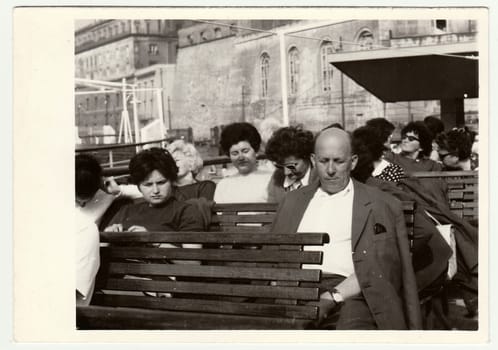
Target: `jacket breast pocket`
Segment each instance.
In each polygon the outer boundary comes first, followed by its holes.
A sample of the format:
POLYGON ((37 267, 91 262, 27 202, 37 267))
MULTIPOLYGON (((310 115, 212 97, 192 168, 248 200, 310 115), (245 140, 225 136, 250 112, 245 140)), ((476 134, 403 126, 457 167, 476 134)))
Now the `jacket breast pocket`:
POLYGON ((373 235, 373 240, 376 241, 394 240, 394 234, 391 232, 387 231, 382 233, 376 234, 373 235))

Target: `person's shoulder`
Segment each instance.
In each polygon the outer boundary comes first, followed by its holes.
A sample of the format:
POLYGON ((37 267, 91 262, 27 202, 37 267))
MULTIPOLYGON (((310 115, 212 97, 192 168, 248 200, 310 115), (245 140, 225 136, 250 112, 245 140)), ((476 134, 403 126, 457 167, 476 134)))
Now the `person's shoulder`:
POLYGON ((400 206, 400 201, 396 197, 389 193, 382 190, 376 186, 369 185, 365 184, 355 181, 354 184, 355 185, 354 190, 357 191, 365 191, 368 195, 371 201, 380 205, 386 205, 392 207, 400 206))
POLYGON ((198 187, 203 188, 212 188, 216 187, 216 183, 210 180, 203 180, 196 183, 198 187))
POLYGON ((261 169, 259 168, 255 170, 251 175, 259 177, 262 177, 269 178, 273 176, 273 171, 265 168, 261 169))

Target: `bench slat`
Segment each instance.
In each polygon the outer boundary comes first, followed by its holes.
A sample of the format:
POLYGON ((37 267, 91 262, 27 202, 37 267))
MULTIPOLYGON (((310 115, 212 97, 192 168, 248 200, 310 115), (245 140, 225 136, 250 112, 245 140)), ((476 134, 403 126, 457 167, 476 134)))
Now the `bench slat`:
POLYGON ((87 306, 85 307, 77 307, 77 326, 81 329, 168 329, 180 330, 181 329, 193 330, 226 329, 247 329, 251 330, 262 329, 305 329, 309 322, 308 320, 262 317, 241 316, 229 315, 221 315, 202 313, 167 311, 151 310, 132 308, 119 308, 96 306, 87 306))
POLYGON ((297 287, 299 288, 253 285, 233 284, 229 284, 201 282, 159 281, 136 279, 121 279, 109 278, 105 283, 104 289, 114 290, 143 291, 178 293, 199 294, 225 296, 257 297, 264 298, 298 299, 305 300, 317 300, 319 296, 318 289, 313 287, 309 288, 297 287))
POLYGON ((271 232, 271 225, 257 226, 236 226, 232 224, 230 225, 222 225, 214 224, 209 227, 209 231, 212 232, 220 232, 243 233, 253 233, 256 231, 259 233, 267 233, 271 232))
POLYGON ((258 315, 272 317, 279 317, 309 319, 315 319, 317 315, 317 307, 310 305, 283 305, 269 304, 247 303, 240 303, 218 300, 194 299, 168 298, 149 297, 147 298, 134 296, 114 295, 96 294, 91 304, 99 305, 127 307, 134 307, 159 310, 182 311, 186 311, 243 315, 258 315))
POLYGON ((231 215, 224 214, 226 215, 217 215, 212 217, 212 223, 216 224, 217 223, 231 223, 235 224, 240 223, 260 223, 267 224, 272 223, 275 217, 275 214, 257 214, 251 215, 253 214, 240 215, 235 214, 231 215))
POLYGON ((215 204, 213 208, 213 212, 226 212, 224 211, 233 212, 275 212, 278 206, 278 203, 227 203, 223 204, 215 204))
POLYGON ((109 269, 110 274, 152 275, 157 276, 173 276, 178 277, 182 276, 197 277, 228 278, 252 279, 263 280, 274 280, 318 282, 320 278, 320 270, 304 269, 275 268, 245 267, 191 265, 189 264, 166 264, 132 263, 111 263, 109 269))
POLYGON ((426 177, 435 178, 458 177, 478 177, 478 171, 421 171, 419 172, 412 172, 407 174, 407 176, 419 177, 421 178, 426 177))
POLYGON ((263 233, 256 233, 249 235, 243 233, 221 232, 183 232, 179 233, 161 232, 100 232, 101 242, 111 242, 150 243, 202 243, 233 244, 256 244, 279 245, 283 244, 298 245, 321 245, 328 242, 328 235, 324 233, 306 233, 292 234, 274 233, 270 235, 263 233))
POLYGON ((276 262, 289 263, 291 262, 309 264, 320 264, 322 260, 322 252, 316 251, 275 251, 259 250, 237 249, 209 249, 205 248, 201 249, 167 248, 123 247, 111 247, 101 247, 101 255, 113 258, 157 259, 179 259, 192 260, 215 261, 259 262, 276 262))

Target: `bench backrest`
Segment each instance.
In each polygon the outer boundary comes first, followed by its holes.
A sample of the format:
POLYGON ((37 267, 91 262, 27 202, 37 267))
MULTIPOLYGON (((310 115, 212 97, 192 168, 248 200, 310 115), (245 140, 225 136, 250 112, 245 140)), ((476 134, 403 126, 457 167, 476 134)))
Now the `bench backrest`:
MULTIPOLYGON (((228 204, 215 204, 213 211, 212 224, 211 222, 210 231, 228 231, 245 232, 249 231, 256 232, 269 232, 277 210, 278 204, 274 203, 232 203, 228 204)), ((409 238, 413 240, 414 213, 415 207, 415 202, 411 201, 403 201, 402 205, 409 238)))
POLYGON ((210 227, 210 231, 220 231, 243 232, 251 231, 254 232, 269 232, 275 216, 278 205, 277 203, 229 203, 225 204, 214 204, 212 220, 210 227))
MULTIPOLYGON (((317 269, 302 269, 301 264, 322 264, 322 252, 301 250, 302 245, 322 245, 328 242, 328 235, 319 233, 294 234, 237 232, 129 232, 119 233, 101 232, 101 241, 111 244, 101 248, 101 265, 97 279, 96 290, 103 290, 104 294, 96 293, 91 304, 111 307, 138 308, 143 317, 153 317, 158 310, 226 315, 217 319, 216 324, 205 325, 207 329, 230 328, 245 328, 248 324, 255 328, 298 328, 296 324, 308 322, 317 317, 317 307, 308 305, 300 305, 301 301, 317 300, 319 296, 318 288, 301 287, 300 282, 319 282, 322 272, 317 269), (182 244, 203 244, 203 249, 182 246, 182 244), (160 296, 168 293, 167 297, 156 297, 156 292, 160 296), (256 302, 247 303, 248 299, 256 302)), ((114 323, 109 318, 100 325, 104 328, 141 328, 134 317, 129 320, 120 316, 114 323)), ((171 328, 182 328, 181 324, 175 323, 171 328)))
POLYGON ((470 221, 478 221, 478 171, 444 171, 442 172, 418 172, 410 173, 409 176, 420 178, 439 178, 444 180, 448 186, 448 192, 449 204, 452 211, 453 212, 460 217, 470 221))

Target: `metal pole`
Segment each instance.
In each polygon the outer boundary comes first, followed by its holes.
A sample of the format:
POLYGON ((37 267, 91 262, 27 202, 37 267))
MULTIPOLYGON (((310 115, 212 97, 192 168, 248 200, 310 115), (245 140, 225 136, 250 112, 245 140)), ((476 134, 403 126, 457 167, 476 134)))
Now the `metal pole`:
POLYGON ((245 108, 244 91, 244 86, 242 86, 241 91, 242 110, 242 122, 245 122, 245 108))
POLYGON ((140 143, 140 134, 138 120, 137 105, 136 100, 137 102, 136 95, 136 90, 134 85, 132 88, 133 100, 132 98, 133 114, 134 123, 135 135, 135 143, 140 143))
MULTIPOLYGON (((121 113, 121 118, 118 136, 118 143, 120 143, 122 134, 124 132, 125 126, 125 118, 128 118, 127 104, 126 91, 126 80, 124 77, 122 80, 122 101, 123 109, 121 113)), ((126 135, 125 138, 126 140, 126 135)))
POLYGON ((156 88, 156 97, 157 103, 158 115, 160 122, 160 127, 161 139, 165 137, 165 127, 163 111, 162 100, 162 89, 158 88, 157 90, 156 88))
POLYGON ((287 83, 287 73, 286 58, 285 41, 284 32, 277 34, 279 35, 280 49, 280 55, 281 77, 282 103, 283 113, 283 126, 289 126, 288 106, 287 83))
POLYGON ((168 105, 168 129, 170 130, 172 129, 171 116, 171 111, 170 107, 171 101, 170 102, 170 98, 169 94, 167 99, 168 105))
POLYGON ((341 114, 342 125, 345 130, 346 128, 346 123, 345 108, 344 89, 344 76, 342 72, 341 73, 341 114))

